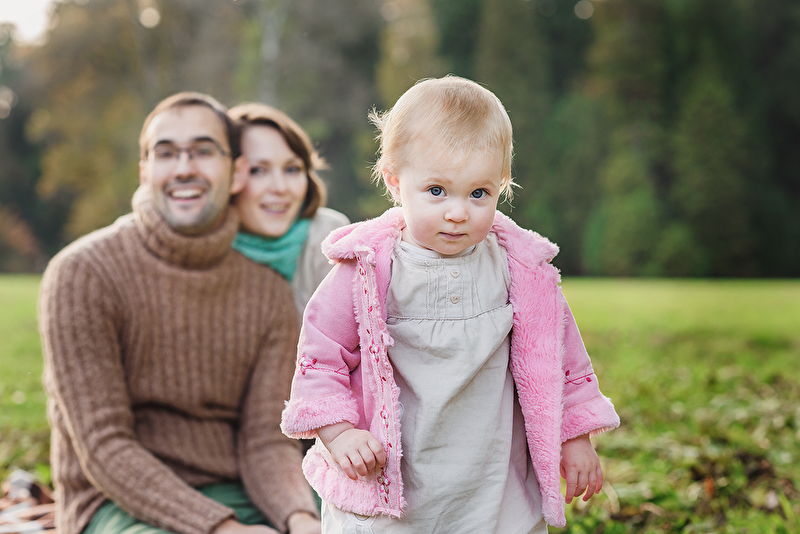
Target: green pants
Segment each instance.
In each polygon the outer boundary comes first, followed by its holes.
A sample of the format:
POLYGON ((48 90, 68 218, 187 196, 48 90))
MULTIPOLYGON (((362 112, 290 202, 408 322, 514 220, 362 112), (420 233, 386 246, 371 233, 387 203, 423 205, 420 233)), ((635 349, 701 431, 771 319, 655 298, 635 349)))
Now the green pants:
MULTIPOLYGON (((166 534, 170 532, 150 525, 134 518, 110 501, 102 505, 81 534, 166 534)), ((240 483, 221 483, 196 488, 206 496, 233 509, 237 515, 239 522, 249 525, 261 524, 276 528, 264 516, 249 499, 240 483)))

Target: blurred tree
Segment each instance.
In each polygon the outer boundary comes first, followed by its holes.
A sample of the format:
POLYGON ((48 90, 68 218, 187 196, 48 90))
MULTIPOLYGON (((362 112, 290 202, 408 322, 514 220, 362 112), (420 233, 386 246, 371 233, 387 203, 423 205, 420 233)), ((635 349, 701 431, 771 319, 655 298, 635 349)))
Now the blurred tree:
POLYGON ((529 215, 532 227, 556 242, 561 248, 556 261, 559 268, 570 274, 579 274, 587 272, 582 250, 589 218, 601 194, 598 163, 602 161, 608 151, 607 120, 598 102, 577 91, 562 96, 556 103, 551 116, 545 126, 546 179, 530 204, 520 207, 529 215))
POLYGON ((0 271, 42 270, 49 257, 63 245, 63 225, 69 212, 71 197, 61 189, 48 196, 40 195, 37 190, 40 174, 41 147, 29 141, 26 131, 26 124, 32 120, 32 107, 36 99, 37 90, 24 66, 27 60, 26 51, 16 46, 12 38, 12 25, 0 25, 0 271))
POLYGON ((625 275, 661 274, 660 268, 652 262, 661 236, 665 218, 663 187, 667 178, 668 154, 664 128, 666 73, 665 50, 665 28, 666 18, 662 2, 655 0, 614 0, 597 5, 592 18, 596 36, 588 55, 590 73, 584 89, 601 108, 606 134, 613 142, 605 159, 599 161, 601 190, 585 230, 584 247, 584 265, 588 273, 625 275))
POLYGON ((628 276, 654 274, 652 262, 655 236, 659 236, 662 225, 663 209, 657 198, 650 174, 649 163, 646 153, 638 149, 627 139, 615 139, 611 154, 605 161, 600 172, 602 191, 601 201, 591 217, 586 231, 585 266, 589 274, 603 274, 615 276, 628 276))
POLYGON ((382 11, 387 23, 381 41, 381 51, 377 71, 377 81, 383 107, 390 108, 400 96, 420 79, 442 76, 446 73, 437 54, 439 35, 428 0, 396 0, 384 3, 382 11))
POLYGON ((708 274, 719 276, 739 276, 756 274, 756 259, 753 255, 753 237, 751 227, 751 207, 748 200, 747 165, 750 158, 745 127, 734 105, 733 96, 715 68, 715 63, 708 50, 705 57, 696 64, 695 77, 682 102, 683 107, 676 126, 674 163, 676 174, 673 195, 682 216, 701 248, 705 250, 708 258, 708 274))
POLYGON ((260 100, 285 110, 307 129, 332 167, 324 176, 330 187, 330 204, 356 219, 376 215, 389 204, 369 180, 376 147, 366 113, 373 107, 385 109, 417 79, 453 72, 482 82, 505 102, 515 128, 515 177, 520 184, 511 213, 522 225, 536 229, 562 245, 557 263, 567 274, 800 276, 800 70, 800 9, 795 0, 581 0, 348 0, 340 3, 321 0, 66 0, 56 3, 47 43, 17 50, 0 34, 0 39, 0 133, 0 268, 30 268, 33 249, 47 257, 66 240, 105 224, 130 209, 130 197, 137 184, 138 134, 143 118, 158 100, 181 89, 208 92, 230 106, 244 100, 260 100))
POLYGON ((754 254, 760 262, 761 272, 773 276, 800 276, 800 149, 800 70, 796 68, 800 61, 800 6, 796 1, 776 0, 746 1, 743 16, 750 24, 747 52, 755 73, 753 78, 760 83, 761 93, 755 101, 760 107, 755 138, 764 148, 766 162, 763 173, 748 191, 755 202, 754 226, 758 237, 754 254))
POLYGON ((479 29, 481 16, 482 0, 460 0, 455 2, 451 0, 430 0, 439 32, 438 53, 445 63, 445 70, 449 73, 472 79, 475 75, 474 71, 476 48, 479 38, 479 29))
POLYGON ((586 72, 586 54, 592 42, 594 34, 591 20, 578 17, 575 11, 576 5, 576 0, 539 0, 536 4, 541 30, 544 38, 548 44, 547 50, 552 90, 557 97, 564 96, 581 86, 586 72))
POLYGON ((591 95, 602 96, 609 100, 608 104, 614 113, 614 119, 620 123, 645 122, 658 122, 663 116, 663 104, 666 75, 665 53, 666 47, 666 14, 661 0, 609 0, 608 2, 598 3, 591 20, 595 28, 595 37, 588 54, 589 77, 586 88, 591 95))
POLYGON ((31 60, 42 94, 36 120, 32 123, 30 131, 34 139, 45 144, 40 191, 46 196, 62 188, 77 196, 67 228, 67 236, 72 238, 109 223, 118 215, 130 210, 130 197, 138 183, 136 163, 139 152, 132 140, 137 138, 138 130, 131 118, 144 115, 139 68, 140 62, 134 46, 134 17, 127 2, 112 2, 105 0, 80 5, 75 3, 58 3, 47 43, 34 51, 31 60), (105 24, 97 25, 96 20, 103 20, 105 24))

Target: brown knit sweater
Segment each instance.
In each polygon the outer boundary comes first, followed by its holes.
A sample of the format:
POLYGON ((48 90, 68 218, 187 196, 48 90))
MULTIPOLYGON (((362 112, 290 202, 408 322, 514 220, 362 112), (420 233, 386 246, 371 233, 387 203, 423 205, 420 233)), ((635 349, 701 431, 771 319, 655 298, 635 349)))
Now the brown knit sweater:
POLYGON ((57 494, 57 526, 62 534, 79 534, 106 498, 142 521, 177 533, 204 534, 234 515, 232 510, 200 494, 193 486, 241 479, 250 498, 283 532, 290 513, 302 510, 317 514, 314 499, 301 471, 299 444, 280 434, 280 414, 288 395, 295 360, 297 319, 290 287, 280 276, 229 249, 239 221, 231 210, 220 228, 206 236, 190 237, 173 232, 141 189, 134 198, 134 212, 68 246, 51 261, 42 280, 39 315, 45 362, 44 385, 49 396, 48 411, 52 429, 51 455, 53 479, 57 494))

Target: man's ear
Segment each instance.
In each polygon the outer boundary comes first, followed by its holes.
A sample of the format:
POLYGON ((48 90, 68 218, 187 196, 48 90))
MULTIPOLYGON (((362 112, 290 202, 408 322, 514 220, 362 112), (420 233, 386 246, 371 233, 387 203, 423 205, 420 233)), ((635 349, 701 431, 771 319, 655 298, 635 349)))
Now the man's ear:
POLYGON ((146 173, 146 160, 141 160, 140 158, 139 165, 139 173, 140 185, 145 185, 148 183, 148 179, 146 173))
POLYGON ((249 163, 246 157, 242 155, 240 156, 234 161, 233 178, 231 182, 231 187, 230 191, 231 195, 235 195, 243 190, 247 183, 249 172, 249 163))
POLYGON ((399 180, 396 173, 391 165, 386 165, 381 168, 382 178, 388 190, 397 204, 400 204, 401 199, 399 185, 399 180))

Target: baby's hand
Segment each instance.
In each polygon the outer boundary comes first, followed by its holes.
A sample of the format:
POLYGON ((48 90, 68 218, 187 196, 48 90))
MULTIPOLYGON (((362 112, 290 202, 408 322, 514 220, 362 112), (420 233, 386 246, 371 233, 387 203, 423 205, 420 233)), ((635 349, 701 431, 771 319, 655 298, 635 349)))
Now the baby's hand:
POLYGON ((358 475, 366 476, 377 467, 383 467, 386 462, 386 455, 384 449, 380 443, 368 430, 355 429, 350 423, 344 422, 317 429, 318 435, 335 460, 351 480, 358 480, 358 475))
POLYGON ((568 504, 572 502, 573 497, 578 497, 586 490, 583 500, 587 501, 594 494, 600 493, 603 485, 603 474, 599 459, 591 443, 588 435, 584 435, 568 440, 562 444, 562 457, 560 467, 561 475, 567 483, 565 501, 568 504))

